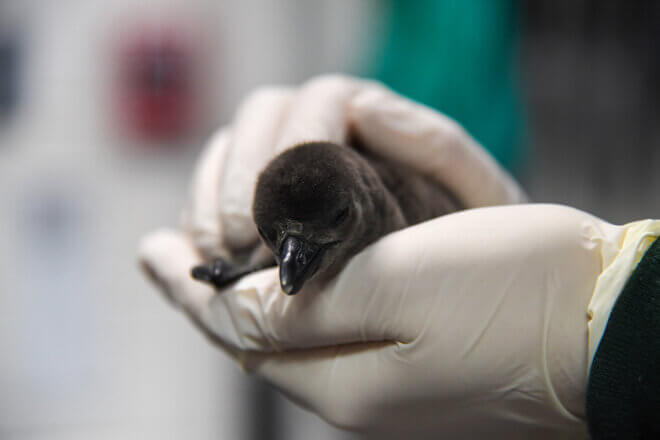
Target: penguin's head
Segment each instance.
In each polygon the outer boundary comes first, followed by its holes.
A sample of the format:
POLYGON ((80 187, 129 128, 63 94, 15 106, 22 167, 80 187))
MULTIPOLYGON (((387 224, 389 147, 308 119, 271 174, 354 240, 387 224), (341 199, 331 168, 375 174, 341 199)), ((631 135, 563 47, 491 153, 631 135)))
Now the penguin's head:
POLYGON ((365 211, 369 211, 371 186, 361 164, 359 156, 349 148, 326 142, 317 142, 300 145, 285 151, 271 161, 258 177, 253 204, 253 217, 261 237, 274 254, 279 266, 281 290, 290 295, 297 293, 307 281, 318 275, 341 267, 359 246, 360 237, 365 231, 365 211))

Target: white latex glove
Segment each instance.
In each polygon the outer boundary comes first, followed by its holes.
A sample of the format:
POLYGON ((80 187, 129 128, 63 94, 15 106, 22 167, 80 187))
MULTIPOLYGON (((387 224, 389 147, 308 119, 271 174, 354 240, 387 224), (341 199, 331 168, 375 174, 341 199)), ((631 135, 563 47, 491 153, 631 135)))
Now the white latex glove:
POLYGON ((395 436, 426 434, 451 438, 528 438, 529 434, 584 433, 584 399, 591 349, 588 337, 590 302, 602 271, 619 262, 626 234, 634 226, 613 226, 583 212, 562 206, 530 205, 476 209, 450 215, 389 235, 357 255, 323 292, 304 289, 293 298, 280 293, 276 270, 267 270, 244 278, 221 293, 190 278, 189 269, 220 249, 237 250, 255 240, 250 214, 252 190, 257 173, 274 153, 303 140, 344 141, 350 129, 371 149, 442 179, 469 207, 522 201, 524 197, 516 185, 456 124, 441 115, 399 97, 375 84, 338 77, 317 79, 298 90, 266 90, 247 99, 232 127, 221 133, 200 162, 183 231, 158 231, 145 239, 140 250, 142 264, 167 295, 249 371, 262 376, 300 403, 334 424, 349 429, 395 436))

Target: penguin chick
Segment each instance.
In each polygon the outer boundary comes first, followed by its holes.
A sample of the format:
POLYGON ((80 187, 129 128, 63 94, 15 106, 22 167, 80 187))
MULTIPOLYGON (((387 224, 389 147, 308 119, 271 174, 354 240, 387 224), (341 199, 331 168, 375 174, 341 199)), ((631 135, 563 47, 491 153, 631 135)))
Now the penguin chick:
POLYGON ((324 282, 336 275, 351 257, 382 236, 399 229, 461 209, 460 204, 440 183, 405 166, 389 162, 364 151, 325 142, 314 142, 297 146, 282 153, 273 159, 258 177, 253 204, 253 217, 263 242, 271 252, 272 257, 253 262, 239 269, 222 260, 193 268, 193 277, 221 287, 245 274, 276 263, 279 265, 280 284, 283 291, 290 295, 297 293, 307 281, 314 279, 324 282))

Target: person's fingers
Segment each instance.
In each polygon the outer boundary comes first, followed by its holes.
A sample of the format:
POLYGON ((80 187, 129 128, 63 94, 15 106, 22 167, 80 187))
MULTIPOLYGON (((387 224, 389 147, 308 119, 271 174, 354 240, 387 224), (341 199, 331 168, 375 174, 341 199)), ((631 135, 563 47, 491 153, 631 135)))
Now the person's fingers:
POLYGON ((188 205, 183 211, 181 221, 182 225, 197 247, 207 258, 216 257, 228 257, 230 253, 222 241, 222 224, 220 220, 219 195, 221 175, 231 142, 231 136, 230 129, 225 127, 214 134, 198 160, 191 183, 188 205))
POLYGON ((324 75, 310 80, 301 86, 292 104, 280 137, 275 148, 278 153, 302 143, 313 141, 324 141, 345 144, 348 130, 346 116, 347 105, 350 99, 365 85, 364 81, 358 79, 340 75, 324 75))
POLYGON ((252 220, 251 209, 254 189, 258 175, 274 154, 275 145, 280 134, 284 120, 289 111, 295 90, 279 87, 264 87, 254 92, 245 99, 238 111, 232 125, 232 144, 222 167, 219 171, 222 175, 219 185, 219 206, 222 240, 230 249, 243 249, 253 244, 257 239, 257 232, 252 220))
POLYGON ((200 326, 224 344, 241 350, 252 349, 266 349, 271 350, 278 345, 270 342, 270 332, 263 328, 264 324, 261 299, 285 294, 280 293, 276 270, 267 270, 244 277, 238 282, 219 292, 209 285, 198 281, 192 278, 190 272, 193 267, 203 262, 201 257, 188 237, 177 231, 162 229, 150 234, 143 239, 139 248, 139 263, 145 273, 176 306, 180 307, 200 326))
POLYGON ((526 197, 522 190, 482 147, 456 122, 444 115, 400 96, 382 87, 372 86, 364 89, 351 100, 348 115, 351 124, 357 135, 367 147, 375 153, 410 166, 436 178, 447 186, 468 207, 475 207, 524 202, 526 197))
POLYGON ((240 352, 235 345, 217 336, 227 331, 219 332, 213 326, 213 322, 208 319, 207 314, 209 301, 217 295, 212 287, 194 280, 190 277, 190 269, 202 261, 195 248, 186 236, 177 231, 162 229, 150 234, 142 239, 138 252, 139 264, 144 273, 173 305, 180 307, 198 329, 209 338, 209 340, 236 360, 240 360, 240 352))
POLYGON ((151 233, 142 239, 138 252, 139 263, 141 267, 149 277, 174 304, 198 314, 215 294, 214 289, 210 286, 194 280, 190 275, 191 268, 203 261, 196 249, 187 237, 178 231, 167 229, 161 229, 151 233))

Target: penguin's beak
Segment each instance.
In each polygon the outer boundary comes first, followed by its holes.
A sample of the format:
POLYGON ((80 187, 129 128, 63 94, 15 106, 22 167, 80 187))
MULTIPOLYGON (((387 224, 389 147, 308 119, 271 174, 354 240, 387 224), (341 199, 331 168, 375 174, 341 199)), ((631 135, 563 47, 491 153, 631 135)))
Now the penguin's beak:
POLYGON ((280 251, 280 282, 282 290, 289 295, 294 295, 300 290, 305 282, 316 272, 322 251, 321 246, 309 242, 301 237, 289 236, 285 238, 280 251))

